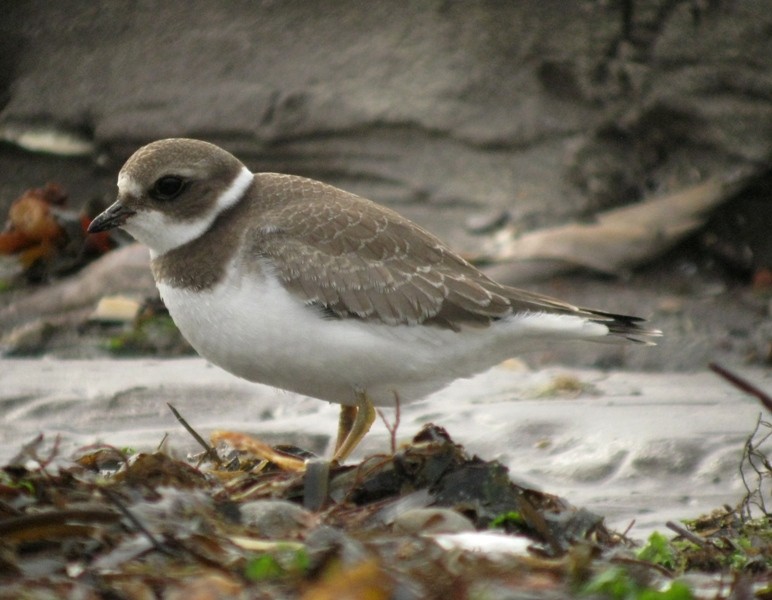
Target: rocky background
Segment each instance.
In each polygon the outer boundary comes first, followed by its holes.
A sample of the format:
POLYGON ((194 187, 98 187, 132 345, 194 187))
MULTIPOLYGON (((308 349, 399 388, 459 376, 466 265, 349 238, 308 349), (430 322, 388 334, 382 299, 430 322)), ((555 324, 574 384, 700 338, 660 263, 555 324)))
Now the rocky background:
MULTIPOLYGON (((745 177, 681 244, 615 276, 566 276, 529 286, 579 303, 649 316, 669 335, 657 352, 619 355, 602 348, 544 355, 586 364, 648 368, 699 368, 712 359, 769 364, 772 348, 768 288, 772 263, 772 174, 772 11, 767 0, 445 1, 324 2, 286 1, 94 2, 21 0, 4 4, 0 20, 0 206, 1 214, 22 191, 54 180, 69 190, 71 206, 110 201, 119 166, 140 144, 169 135, 199 137, 225 146, 256 170, 289 172, 318 178, 392 206, 444 237, 457 250, 476 256, 502 227, 518 233, 574 221, 586 222, 602 211, 656 197, 741 170, 745 177)), ((27 300, 40 289, 0 298, 0 330, 8 331, 38 314, 54 314, 56 303, 44 309, 27 300)), ((497 268, 497 276, 507 280, 506 266, 497 268)))

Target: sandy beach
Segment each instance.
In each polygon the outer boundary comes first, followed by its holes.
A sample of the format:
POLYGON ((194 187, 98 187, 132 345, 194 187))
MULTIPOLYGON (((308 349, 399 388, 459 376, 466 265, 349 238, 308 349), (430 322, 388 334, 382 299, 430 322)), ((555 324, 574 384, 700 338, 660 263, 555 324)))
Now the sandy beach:
MULTIPOLYGON (((724 504, 736 505, 745 493, 739 469, 744 444, 763 410, 758 403, 709 372, 668 374, 559 368, 532 371, 513 360, 472 379, 458 381, 425 400, 402 407, 397 440, 407 440, 429 421, 444 427, 456 441, 485 460, 497 459, 509 468, 512 479, 560 496, 605 517, 609 526, 623 531, 635 520, 629 535, 641 539, 654 529, 664 530, 666 521, 691 518, 724 504)), ((217 429, 247 432, 273 443, 292 443, 323 455, 329 454, 328 444, 337 427, 338 406, 239 380, 198 358, 167 360, 144 359, 114 360, 0 360, 0 460, 8 462, 24 443, 42 432, 51 443, 60 435, 60 456, 65 457, 80 446, 101 443, 152 451, 167 433, 169 447, 179 454, 198 451, 198 446, 175 420, 165 403, 173 403, 193 426, 205 436, 217 429)), ((390 435, 379 420, 351 460, 390 450, 390 435)), ((772 388, 772 374, 759 368, 739 371, 762 388, 772 388)), ((386 409, 386 419, 393 420, 394 412, 386 409)))

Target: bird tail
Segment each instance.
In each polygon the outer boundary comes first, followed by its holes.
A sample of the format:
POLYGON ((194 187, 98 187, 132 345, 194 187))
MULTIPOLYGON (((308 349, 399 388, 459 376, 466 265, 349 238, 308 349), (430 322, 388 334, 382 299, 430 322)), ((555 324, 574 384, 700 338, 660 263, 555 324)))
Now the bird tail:
POLYGON ((580 309, 584 312, 588 313, 590 321, 596 323, 604 325, 608 328, 610 335, 623 338, 632 342, 647 345, 657 345, 654 339, 663 335, 661 330, 646 327, 641 324, 645 322, 644 318, 632 316, 616 314, 592 309, 580 309))

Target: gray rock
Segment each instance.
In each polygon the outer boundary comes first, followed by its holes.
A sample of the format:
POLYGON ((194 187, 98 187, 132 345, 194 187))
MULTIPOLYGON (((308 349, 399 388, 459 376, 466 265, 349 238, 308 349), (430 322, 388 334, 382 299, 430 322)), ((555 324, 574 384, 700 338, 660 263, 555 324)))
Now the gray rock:
MULTIPOLYGON (((0 137, 26 147, 75 154, 98 148, 94 161, 112 173, 140 143, 166 136, 203 136, 245 156, 252 168, 312 175, 388 203, 397 203, 462 249, 473 249, 478 243, 462 226, 469 211, 517 209, 532 224, 544 224, 642 197, 650 189, 672 189, 740 162, 765 161, 772 148, 772 77, 772 50, 768 33, 772 17, 764 0, 729 4, 635 3, 629 11, 607 3, 546 3, 535 0, 505 3, 387 2, 363 3, 352 0, 319 4, 299 1, 215 3, 193 0, 185 11, 156 0, 140 3, 91 2, 87 8, 73 1, 53 2, 11 2, 0 21, 0 137)), ((73 158, 74 173, 61 172, 65 184, 86 188, 88 162, 73 158)), ((113 190, 109 177, 92 181, 91 192, 113 190)))
POLYGON ((273 539, 291 539, 306 531, 316 523, 313 514, 294 503, 281 500, 259 500, 245 503, 239 506, 242 524, 256 529, 262 537, 273 539))

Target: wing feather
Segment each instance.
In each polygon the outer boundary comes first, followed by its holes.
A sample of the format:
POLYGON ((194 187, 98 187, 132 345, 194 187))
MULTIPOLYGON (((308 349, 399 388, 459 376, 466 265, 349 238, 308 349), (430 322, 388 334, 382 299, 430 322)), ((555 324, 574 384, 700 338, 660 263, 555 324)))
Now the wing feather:
POLYGON ((271 264, 283 285, 306 303, 322 305, 326 313, 342 318, 352 317, 395 325, 429 324, 457 330, 465 326, 486 326, 496 320, 518 312, 541 312, 578 315, 607 324, 611 332, 625 337, 655 335, 656 331, 641 329, 636 318, 579 308, 551 298, 498 284, 445 246, 432 235, 391 210, 334 187, 300 177, 274 176, 289 178, 291 189, 286 195, 291 200, 268 207, 257 216, 258 225, 246 231, 245 259, 260 257, 271 264))

